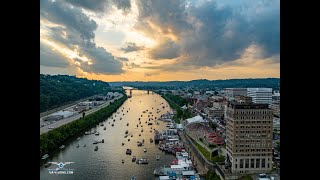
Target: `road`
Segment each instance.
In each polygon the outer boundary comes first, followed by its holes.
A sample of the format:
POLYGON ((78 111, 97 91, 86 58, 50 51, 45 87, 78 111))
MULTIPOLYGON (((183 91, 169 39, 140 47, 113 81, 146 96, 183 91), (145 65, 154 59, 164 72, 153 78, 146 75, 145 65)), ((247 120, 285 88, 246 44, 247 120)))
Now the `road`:
MULTIPOLYGON (((82 118, 82 114, 78 114, 64 119, 62 119, 53 123, 49 125, 44 126, 40 128, 40 135, 49 131, 53 129, 49 129, 47 128, 52 127, 56 128, 61 126, 65 124, 67 124, 73 121, 78 120, 81 116, 82 118)), ((101 109, 109 105, 110 103, 110 101, 116 100, 121 98, 123 95, 121 94, 120 96, 115 98, 116 99, 110 100, 109 100, 103 104, 95 108, 85 112, 86 115, 88 115, 101 109)))

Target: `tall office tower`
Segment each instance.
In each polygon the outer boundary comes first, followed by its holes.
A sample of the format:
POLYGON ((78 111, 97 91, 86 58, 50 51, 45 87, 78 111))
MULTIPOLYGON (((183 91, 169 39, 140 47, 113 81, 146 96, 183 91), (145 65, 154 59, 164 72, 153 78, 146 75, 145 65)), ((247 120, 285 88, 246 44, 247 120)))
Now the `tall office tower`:
POLYGON ((227 139, 226 145, 227 151, 226 166, 228 163, 232 173, 257 173, 270 171, 272 168, 272 144, 273 114, 272 110, 268 108, 268 104, 260 104, 252 103, 249 101, 245 103, 244 102, 228 101, 226 108, 226 135, 227 139))
POLYGON ((252 97, 253 104, 254 103, 265 103, 269 105, 272 104, 272 88, 247 88, 247 96, 252 97))

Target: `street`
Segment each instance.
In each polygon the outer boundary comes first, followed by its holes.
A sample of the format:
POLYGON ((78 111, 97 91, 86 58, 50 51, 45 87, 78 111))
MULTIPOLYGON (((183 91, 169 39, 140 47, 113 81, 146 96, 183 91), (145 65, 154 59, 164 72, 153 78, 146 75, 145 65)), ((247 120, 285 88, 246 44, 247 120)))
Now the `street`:
MULTIPOLYGON (((62 119, 53 123, 49 125, 44 126, 40 128, 40 135, 49 131, 52 130, 47 128, 52 127, 56 128, 61 126, 65 124, 67 124, 82 117, 82 113, 79 114, 66 118, 62 119)), ((110 100, 107 101, 103 104, 95 108, 89 110, 84 113, 87 115, 88 115, 101 109, 109 105, 110 103, 110 101, 113 101, 119 99, 124 95, 120 94, 120 96, 112 100, 110 100)), ((42 121, 42 118, 40 118, 40 122, 42 121)))

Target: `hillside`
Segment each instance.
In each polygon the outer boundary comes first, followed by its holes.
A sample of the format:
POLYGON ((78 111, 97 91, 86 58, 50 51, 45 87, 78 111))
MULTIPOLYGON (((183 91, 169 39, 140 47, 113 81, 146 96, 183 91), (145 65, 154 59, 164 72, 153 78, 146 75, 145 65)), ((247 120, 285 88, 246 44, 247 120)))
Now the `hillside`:
POLYGON ((84 98, 89 97, 96 94, 106 93, 110 89, 108 83, 102 81, 83 79, 85 78, 78 78, 74 76, 62 75, 46 75, 40 74, 40 113, 60 106, 68 103, 74 101, 84 98))
POLYGON ((141 88, 157 89, 161 88, 164 89, 168 88, 170 89, 186 87, 197 88, 202 89, 204 88, 213 89, 232 88, 230 87, 238 88, 261 87, 265 87, 272 88, 278 91, 280 83, 280 79, 278 78, 258 78, 256 79, 239 79, 217 80, 210 80, 204 79, 188 81, 178 81, 156 82, 157 81, 147 82, 136 81, 132 82, 110 82, 109 84, 112 86, 129 86, 141 88))

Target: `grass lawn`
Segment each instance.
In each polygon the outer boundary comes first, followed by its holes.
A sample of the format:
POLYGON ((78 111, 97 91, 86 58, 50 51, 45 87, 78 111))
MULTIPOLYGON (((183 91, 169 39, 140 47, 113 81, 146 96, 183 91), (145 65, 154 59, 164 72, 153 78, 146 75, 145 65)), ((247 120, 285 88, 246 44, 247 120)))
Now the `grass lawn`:
POLYGON ((210 156, 210 152, 205 148, 199 144, 199 143, 194 140, 195 139, 190 138, 197 148, 202 154, 209 162, 223 162, 225 161, 225 157, 223 156, 221 156, 217 155, 211 158, 210 156))

